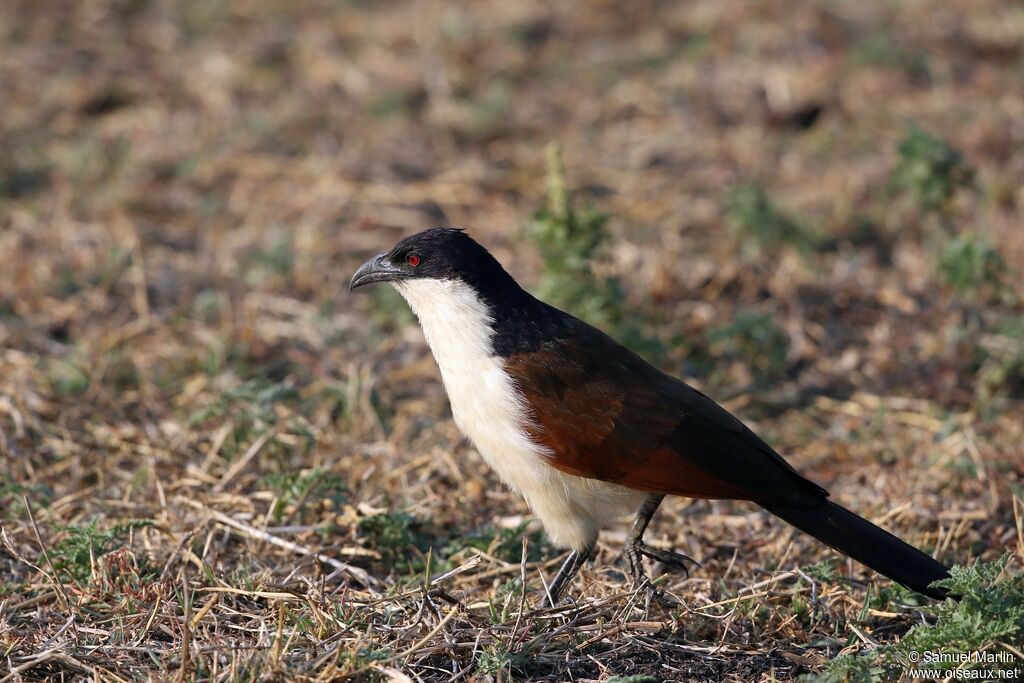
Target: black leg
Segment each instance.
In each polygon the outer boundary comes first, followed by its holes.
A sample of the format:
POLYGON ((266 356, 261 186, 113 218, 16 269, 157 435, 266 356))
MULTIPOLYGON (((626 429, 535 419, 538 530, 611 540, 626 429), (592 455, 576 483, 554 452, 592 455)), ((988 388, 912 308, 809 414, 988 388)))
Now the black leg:
POLYGON ((638 585, 646 581, 647 577, 643 567, 642 556, 647 556, 675 569, 680 569, 688 574, 688 563, 699 565, 696 561, 683 554, 657 549, 646 545, 642 539, 651 519, 662 502, 664 495, 653 494, 645 500, 637 514, 625 547, 625 553, 634 582, 638 585))
POLYGON ((548 587, 548 595, 544 597, 540 607, 548 607, 557 604, 560 594, 566 585, 576 574, 593 553, 594 549, 593 545, 581 551, 573 550, 564 562, 552 582, 548 587))

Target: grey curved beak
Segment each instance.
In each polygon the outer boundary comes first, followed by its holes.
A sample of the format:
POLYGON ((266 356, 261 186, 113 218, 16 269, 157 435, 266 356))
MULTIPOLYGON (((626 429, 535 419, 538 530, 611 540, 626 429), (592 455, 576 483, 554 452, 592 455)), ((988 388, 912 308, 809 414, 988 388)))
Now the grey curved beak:
POLYGON ((386 254, 380 254, 368 260, 360 266, 351 279, 349 287, 350 291, 360 286, 376 282, 384 282, 397 280, 403 278, 406 274, 400 269, 396 267, 386 258, 386 254))

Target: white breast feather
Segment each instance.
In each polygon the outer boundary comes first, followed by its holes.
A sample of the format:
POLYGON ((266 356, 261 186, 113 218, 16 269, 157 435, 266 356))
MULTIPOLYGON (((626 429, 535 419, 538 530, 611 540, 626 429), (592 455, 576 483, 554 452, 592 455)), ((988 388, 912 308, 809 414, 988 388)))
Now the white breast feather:
POLYGON ((509 486, 523 495, 543 524, 549 536, 556 544, 581 550, 593 544, 602 525, 611 519, 638 509, 646 494, 614 484, 563 473, 548 464, 546 450, 531 440, 524 427, 529 417, 525 403, 512 378, 504 369, 501 358, 492 353, 489 309, 468 285, 459 280, 439 280, 423 278, 396 282, 395 287, 407 301, 420 322, 425 336, 440 369, 456 423, 473 443, 484 459, 509 486))

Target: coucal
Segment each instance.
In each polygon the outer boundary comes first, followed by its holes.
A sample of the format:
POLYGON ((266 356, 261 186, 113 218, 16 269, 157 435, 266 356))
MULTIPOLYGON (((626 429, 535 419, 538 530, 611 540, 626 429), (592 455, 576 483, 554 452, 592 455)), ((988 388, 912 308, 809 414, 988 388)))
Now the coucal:
POLYGON ((351 279, 350 290, 374 282, 389 282, 404 297, 418 318, 442 376, 455 420, 486 461, 512 489, 524 496, 554 543, 572 550, 547 591, 552 602, 594 550, 599 531, 606 522, 630 512, 636 515, 624 552, 635 581, 645 581, 641 555, 684 568, 688 557, 646 546, 642 534, 665 495, 751 501, 826 544, 911 589, 939 600, 947 593, 929 585, 950 575, 945 565, 829 499, 827 490, 807 479, 734 416, 696 389, 656 368, 597 329, 541 301, 522 289, 487 250, 461 230, 437 227, 414 235, 363 264, 351 279))

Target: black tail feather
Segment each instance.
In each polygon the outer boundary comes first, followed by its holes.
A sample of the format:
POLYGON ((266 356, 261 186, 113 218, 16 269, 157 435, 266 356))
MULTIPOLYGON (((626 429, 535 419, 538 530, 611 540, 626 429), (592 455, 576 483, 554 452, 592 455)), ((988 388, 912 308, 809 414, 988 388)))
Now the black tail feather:
POLYGON ((830 546, 910 589, 936 599, 944 599, 948 593, 942 588, 929 587, 932 582, 949 577, 948 568, 928 555, 854 513, 826 499, 819 505, 809 508, 778 506, 764 506, 768 511, 830 546))

